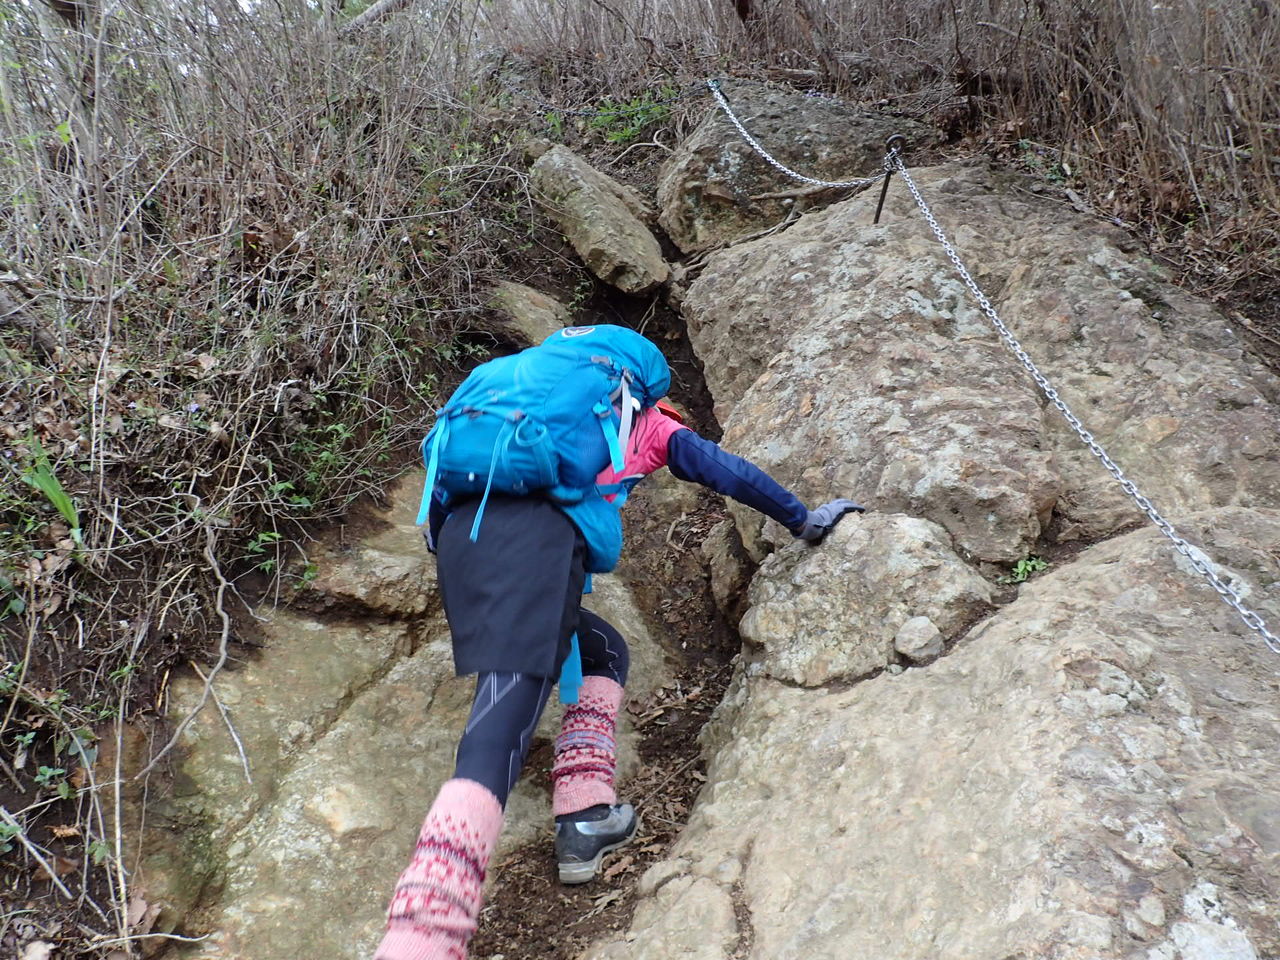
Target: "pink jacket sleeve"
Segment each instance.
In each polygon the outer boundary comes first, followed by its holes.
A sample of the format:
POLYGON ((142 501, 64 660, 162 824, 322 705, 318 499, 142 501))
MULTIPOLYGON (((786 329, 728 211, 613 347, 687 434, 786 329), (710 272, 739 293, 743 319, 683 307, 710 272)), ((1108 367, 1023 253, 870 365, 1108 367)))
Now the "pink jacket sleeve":
POLYGON ((639 479, 667 465, 668 445, 671 436, 678 431, 687 428, 675 420, 663 414, 655 408, 649 408, 640 415, 635 422, 624 455, 624 470, 618 474, 608 466, 597 476, 597 483, 604 484, 617 483, 624 479, 639 479))

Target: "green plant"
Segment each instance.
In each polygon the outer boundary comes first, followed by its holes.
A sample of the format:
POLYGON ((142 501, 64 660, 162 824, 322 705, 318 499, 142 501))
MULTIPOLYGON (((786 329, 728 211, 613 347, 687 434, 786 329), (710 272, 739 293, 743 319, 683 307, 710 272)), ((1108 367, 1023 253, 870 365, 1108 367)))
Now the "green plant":
POLYGON ((299 579, 301 587, 309 589, 317 578, 319 573, 318 566, 313 563, 307 563, 304 567, 299 579))
POLYGON ((116 668, 109 672, 108 676, 110 680, 117 682, 124 680, 135 672, 139 665, 133 662, 130 662, 122 666, 116 668))
POLYGON ((0 620, 12 614, 19 615, 26 610, 26 600, 18 592, 13 580, 3 574, 0 574, 0 620))
POLYGON ((274 570, 278 562, 276 557, 266 557, 267 549, 278 543, 282 538, 282 534, 272 531, 261 531, 250 541, 246 548, 247 554, 252 557, 264 557, 257 564, 258 569, 268 573, 274 570))
POLYGON ((22 667, 20 663, 14 662, 8 662, 0 671, 0 695, 8 695, 15 691, 22 673, 22 667))
POLYGON ((636 142, 646 130, 667 120, 672 112, 668 102, 677 92, 674 87, 664 86, 655 91, 646 91, 628 100, 605 99, 600 109, 588 119, 587 126, 602 135, 606 141, 620 146, 636 142))
POLYGON ((67 771, 63 768, 40 765, 33 779, 39 786, 52 790, 62 799, 70 799, 74 794, 74 789, 66 779, 67 771))
POLYGON ((54 746, 56 754, 61 755, 66 754, 82 766, 91 767, 96 761, 98 754, 98 750, 93 744, 98 737, 89 727, 81 727, 64 733, 60 733, 55 739, 54 746))
POLYGON ((1049 182, 1058 185, 1067 183, 1071 172, 1069 167, 1063 162, 1053 162, 1047 154, 1045 148, 1025 139, 1018 141, 1018 147, 1021 152, 1021 162, 1025 168, 1049 182))
POLYGON ((54 474, 46 453, 38 440, 33 437, 30 441, 32 453, 32 462, 26 466, 22 474, 24 480, 46 497, 68 524, 72 538, 77 545, 82 545, 82 537, 78 512, 74 503, 54 474))
POLYGON ((4 823, 0 823, 0 853, 8 853, 14 849, 14 845, 11 841, 15 839, 22 832, 20 826, 16 824, 4 823))
POLYGON ((107 841, 99 839, 91 842, 88 847, 88 852, 94 864, 100 866, 112 856, 112 849, 110 845, 107 841))
POLYGON ((1016 584, 1025 582, 1034 574, 1045 570, 1049 565, 1047 560, 1037 556, 1028 556, 1015 564, 1009 575, 999 578, 999 582, 1007 584, 1016 584))

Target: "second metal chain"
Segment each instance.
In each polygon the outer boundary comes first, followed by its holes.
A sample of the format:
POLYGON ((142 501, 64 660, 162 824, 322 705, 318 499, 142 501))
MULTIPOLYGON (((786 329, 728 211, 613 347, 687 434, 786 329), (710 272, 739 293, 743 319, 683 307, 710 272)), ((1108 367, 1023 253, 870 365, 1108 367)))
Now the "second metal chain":
POLYGON ((1172 525, 1141 492, 1098 443, 1039 369, 1003 321, 971 275, 925 201, 898 152, 894 149, 886 159, 887 167, 901 175, 915 201, 957 272, 1000 337, 1023 365, 1046 397, 1073 429, 1085 445, 1161 533, 1170 540, 1173 546, 1239 616, 1246 626, 1257 633, 1269 649, 1280 655, 1280 639, 1268 629, 1267 624, 1257 612, 1245 606, 1238 591, 1220 578, 1207 561, 1205 553, 1178 535, 1172 525))
MULTIPOLYGON (((786 166, 770 154, 750 133, 740 119, 736 116, 720 88, 720 81, 708 78, 706 85, 716 100, 720 108, 735 127, 743 140, 760 156, 767 162, 790 178, 800 182, 822 187, 843 188, 853 188, 871 185, 879 181, 882 173, 874 176, 843 181, 830 181, 813 178, 799 173, 786 166)), ((886 156, 886 168, 889 160, 886 156)))

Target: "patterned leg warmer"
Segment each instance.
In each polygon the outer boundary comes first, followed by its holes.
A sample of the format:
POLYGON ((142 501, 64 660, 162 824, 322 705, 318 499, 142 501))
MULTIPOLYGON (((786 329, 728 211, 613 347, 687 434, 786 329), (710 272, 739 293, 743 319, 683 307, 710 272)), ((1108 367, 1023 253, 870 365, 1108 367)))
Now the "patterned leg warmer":
POLYGON ((486 867, 502 827, 503 807, 488 789, 469 779, 451 779, 443 785, 423 824, 410 865, 399 877, 388 913, 387 931, 374 960, 467 960, 467 944, 476 929, 476 918, 481 907, 486 867))
POLYGON ((561 731, 555 742, 555 754, 552 772, 553 790, 553 814, 557 816, 577 812, 598 804, 613 804, 618 801, 613 786, 616 764, 615 728, 617 716, 623 697, 623 687, 609 678, 592 675, 586 677, 580 689, 578 703, 568 706, 564 712, 561 731))

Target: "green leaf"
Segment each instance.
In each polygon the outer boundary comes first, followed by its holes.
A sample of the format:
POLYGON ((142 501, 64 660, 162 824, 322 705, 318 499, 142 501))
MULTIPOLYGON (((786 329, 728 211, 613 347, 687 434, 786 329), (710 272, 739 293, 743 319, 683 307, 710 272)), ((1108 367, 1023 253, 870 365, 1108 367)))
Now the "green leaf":
POLYGON ((100 866, 112 856, 112 850, 110 845, 106 841, 99 839, 91 842, 88 847, 88 852, 93 862, 96 866, 100 866))
POLYGON ((23 478, 28 484, 43 494, 67 522, 71 530, 73 540, 78 544, 82 543, 78 513, 74 503, 54 474, 47 455, 38 440, 32 437, 31 444, 34 454, 34 462, 23 471, 23 478))
POLYGON ((64 145, 69 145, 72 138, 70 122, 66 121, 57 125, 55 131, 64 145))

